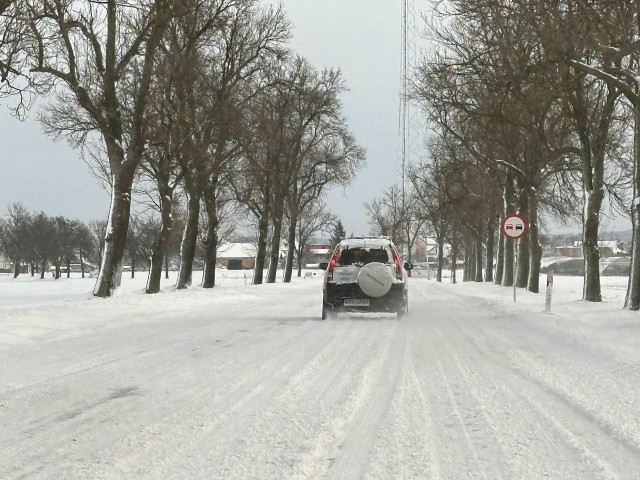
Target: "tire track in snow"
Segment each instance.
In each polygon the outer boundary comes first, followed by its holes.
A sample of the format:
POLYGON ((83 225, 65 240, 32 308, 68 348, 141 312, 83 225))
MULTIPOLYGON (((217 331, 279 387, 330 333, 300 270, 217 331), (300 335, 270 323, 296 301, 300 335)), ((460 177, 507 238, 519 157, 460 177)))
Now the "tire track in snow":
MULTIPOLYGON (((522 368, 529 367, 531 360, 520 356, 520 362, 513 365, 504 361, 515 357, 507 354, 516 349, 520 339, 507 345, 509 338, 495 335, 495 321, 490 317, 476 316, 473 320, 460 318, 453 313, 445 313, 452 332, 449 337, 454 344, 452 351, 465 357, 465 365, 474 364, 482 367, 484 380, 492 379, 494 409, 502 409, 502 413, 495 412, 494 420, 505 434, 506 443, 517 446, 514 451, 519 462, 514 462, 514 467, 534 479, 536 470, 521 463, 535 452, 537 457, 546 449, 545 464, 536 465, 538 477, 552 472, 565 478, 582 478, 586 475, 590 478, 638 478, 638 449, 619 438, 612 437, 607 428, 594 422, 594 418, 588 414, 572 399, 556 391, 543 381, 522 368), (520 436, 513 433, 522 432, 520 436)), ((476 391, 486 391, 487 387, 476 380, 476 391)), ((473 376, 466 376, 469 381, 473 380, 473 376)))
MULTIPOLYGON (((92 428, 91 418, 99 414, 95 410, 106 405, 102 398, 110 398, 110 392, 129 382, 123 381, 131 365, 135 365, 136 375, 141 376, 158 366, 152 362, 159 359, 158 353, 167 349, 167 333, 163 332, 146 338, 144 350, 140 351, 138 341, 132 341, 125 344, 118 344, 117 349, 107 354, 109 361, 102 361, 105 355, 99 355, 100 361, 91 366, 61 375, 56 375, 47 380, 43 380, 31 386, 25 387, 2 394, 2 398, 13 398, 12 403, 21 406, 16 415, 13 428, 21 430, 13 432, 14 438, 19 434, 23 439, 16 442, 7 436, 7 442, 0 451, 0 458, 7 462, 17 454, 23 455, 41 443, 73 425, 73 433, 78 436, 92 428), (69 384, 90 385, 90 391, 75 392, 69 384), (24 422, 31 410, 36 414, 44 411, 45 415, 29 419, 29 426, 24 422)), ((192 341, 192 334, 183 333, 171 338, 170 348, 177 349, 192 341)), ((83 352, 83 356, 91 356, 83 352)))
POLYGON ((460 361, 455 354, 463 346, 451 344, 447 310, 455 310, 455 303, 428 298, 424 291, 416 291, 425 308, 429 306, 430 315, 428 319, 415 325, 416 351, 415 356, 420 374, 421 392, 425 408, 431 413, 432 441, 433 449, 432 454, 436 472, 435 478, 487 478, 491 479, 510 478, 509 475, 503 477, 505 465, 501 460, 505 452, 495 446, 498 435, 485 412, 488 407, 475 393, 468 383, 469 365, 460 361))
MULTIPOLYGON (((229 345, 241 339, 245 349, 250 348, 252 336, 238 333, 238 327, 225 328, 224 332, 216 331, 217 324, 212 332, 209 324, 202 321, 190 322, 187 329, 181 321, 163 326, 162 330, 140 338, 135 335, 125 336, 126 341, 115 345, 109 344, 111 361, 100 363, 66 375, 55 375, 51 381, 43 380, 34 387, 23 387, 13 402, 22 404, 24 399, 28 399, 29 408, 25 410, 25 419, 34 413, 45 412, 45 416, 31 418, 30 423, 35 426, 29 433, 16 431, 8 448, 1 452, 0 472, 4 472, 3 477, 18 475, 28 465, 49 471, 66 463, 75 468, 72 460, 66 461, 67 455, 74 455, 78 444, 71 444, 72 437, 89 439, 103 445, 107 442, 120 442, 120 434, 115 431, 96 440, 93 431, 97 426, 103 429, 103 423, 112 424, 121 416, 139 417, 144 422, 160 422, 171 418, 164 409, 148 408, 143 399, 138 398, 120 405, 117 413, 101 404, 95 409, 94 401, 115 386, 121 385, 125 377, 132 377, 127 382, 142 383, 142 395, 156 396, 164 387, 175 405, 188 405, 196 399, 202 386, 197 379, 191 380, 191 388, 171 392, 173 386, 184 382, 183 375, 195 364, 185 364, 182 356, 194 349, 194 342, 201 346, 203 338, 221 333, 237 337, 229 345), (81 391, 75 392, 75 384, 83 387, 81 391), (140 339, 144 347, 140 351, 140 339), (17 444, 14 438, 22 438, 17 444)), ((237 349, 222 349, 223 345, 209 351, 216 358, 215 352, 224 352, 212 370, 222 370, 237 362, 237 349)), ((103 351, 91 349, 86 351, 75 351, 82 357, 91 358, 95 351, 101 359, 105 356, 103 351)), ((305 333, 294 327, 281 340, 286 341, 289 336, 301 336, 305 333)), ((273 322, 265 322, 263 333, 272 332, 279 327, 273 322)), ((137 417, 135 423, 124 428, 132 432, 139 431, 137 417)), ((264 307, 258 305, 251 308, 245 308, 245 313, 258 312, 264 307)), ((282 346, 277 343, 269 343, 274 352, 282 346)), ((89 462, 85 455, 82 462, 89 462)), ((243 320, 236 325, 247 324, 243 320)))
POLYGON ((372 336, 362 338, 362 330, 352 330, 353 324, 339 320, 334 322, 323 322, 316 325, 322 330, 314 331, 314 335, 330 331, 330 340, 320 339, 323 344, 322 349, 306 359, 305 364, 295 375, 291 376, 274 397, 237 429, 233 441, 238 442, 239 448, 233 453, 243 459, 250 459, 250 462, 235 461, 233 456, 221 452, 217 455, 222 456, 220 466, 216 476, 232 479, 257 478, 319 478, 327 469, 329 460, 322 446, 334 438, 333 426, 336 412, 340 411, 343 400, 353 383, 352 372, 360 370, 363 362, 361 352, 371 350, 372 336))
MULTIPOLYGON (((549 430, 556 432, 556 444, 559 437, 564 439, 564 445, 572 450, 576 466, 568 475, 587 475, 591 478, 637 479, 640 475, 640 449, 599 421, 570 398, 552 388, 542 380, 533 376, 520 368, 509 364, 505 365, 497 360, 494 353, 470 339, 470 344, 483 354, 488 361, 492 362, 495 370, 501 372, 501 388, 506 392, 519 392, 518 399, 533 412, 538 420, 546 420, 549 430)), ((556 453, 547 458, 558 462, 556 469, 570 468, 570 453, 560 456, 556 453)))
POLYGON ((210 468, 209 457, 219 446, 229 440, 228 425, 235 425, 239 418, 249 415, 260 407, 265 400, 272 397, 279 388, 279 384, 297 368, 300 351, 292 352, 286 348, 293 344, 302 344, 301 338, 306 337, 312 326, 310 322, 298 328, 287 329, 286 333, 278 337, 278 342, 266 341, 266 347, 259 345, 256 350, 246 350, 240 358, 236 350, 227 350, 234 359, 227 368, 219 369, 216 374, 209 376, 206 370, 201 372, 201 382, 196 383, 188 390, 171 400, 173 412, 150 422, 140 430, 136 430, 108 452, 98 469, 92 473, 92 478, 107 478, 115 472, 122 474, 134 472, 159 478, 185 478, 180 476, 173 477, 172 472, 187 472, 194 452, 198 455, 201 468, 210 468), (178 468, 183 464, 185 470, 178 468), (203 380, 211 384, 202 384, 203 380))
POLYGON ((345 434, 336 446, 339 452, 326 475, 335 480, 345 479, 349 480, 361 478, 368 465, 370 452, 386 417, 398 384, 407 340, 406 329, 399 321, 392 340, 386 351, 382 366, 377 375, 365 372, 364 385, 356 392, 357 398, 352 414, 345 424, 345 434))

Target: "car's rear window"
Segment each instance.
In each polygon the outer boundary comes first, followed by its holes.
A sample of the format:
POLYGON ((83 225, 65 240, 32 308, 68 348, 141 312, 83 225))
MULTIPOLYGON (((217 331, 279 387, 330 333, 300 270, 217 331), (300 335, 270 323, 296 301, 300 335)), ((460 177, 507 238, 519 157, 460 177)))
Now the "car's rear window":
POLYGON ((356 247, 352 248, 342 249, 337 260, 337 265, 341 266, 358 265, 364 265, 372 262, 389 263, 391 260, 386 249, 382 248, 370 249, 356 247))

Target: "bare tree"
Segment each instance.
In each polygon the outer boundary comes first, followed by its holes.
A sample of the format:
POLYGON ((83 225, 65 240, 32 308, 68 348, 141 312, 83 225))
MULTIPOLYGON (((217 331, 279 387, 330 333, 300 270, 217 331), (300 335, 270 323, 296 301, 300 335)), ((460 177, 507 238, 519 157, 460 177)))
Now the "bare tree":
POLYGON ((284 282, 291 282, 294 253, 296 249, 296 225, 299 225, 298 218, 311 205, 318 200, 327 187, 333 185, 347 185, 364 162, 364 150, 356 144, 354 138, 348 130, 342 117, 317 119, 320 125, 314 124, 310 130, 311 134, 307 134, 298 153, 298 160, 293 162, 292 181, 285 199, 287 213, 289 221, 287 240, 288 247, 287 251, 284 276, 284 282))
POLYGON ((21 117, 31 104, 35 91, 29 79, 26 64, 27 57, 26 52, 26 43, 27 25, 23 20, 26 13, 27 3, 21 0, 0 0, 0 99, 11 97, 17 100, 12 109, 16 116, 21 117))
POLYGON ((7 219, 0 224, 0 250, 4 252, 14 263, 14 279, 22 272, 22 262, 26 260, 30 253, 29 234, 31 219, 31 215, 25 207, 20 203, 14 203, 9 205, 7 219))
POLYGON ((135 174, 147 146, 146 116, 150 91, 154 76, 154 62, 159 44, 170 20, 176 13, 173 1, 160 0, 146 1, 133 5, 112 0, 101 2, 88 2, 53 0, 43 2, 27 0, 28 15, 30 68, 36 83, 52 82, 56 87, 58 101, 49 104, 42 118, 46 131, 56 137, 66 137, 79 146, 92 131, 98 133, 103 141, 108 158, 111 181, 111 203, 102 265, 94 291, 95 296, 108 297, 119 284, 130 215, 132 186, 135 174))
MULTIPOLYGON (((446 2, 454 19, 447 27, 434 29, 433 33, 443 50, 434 54, 421 68, 418 94, 427 103, 432 119, 470 155, 476 163, 491 172, 491 176, 506 180, 507 173, 519 182, 518 196, 521 213, 526 214, 531 228, 527 240, 520 240, 522 260, 518 285, 534 292, 539 291, 539 274, 541 251, 538 235, 541 205, 554 209, 563 201, 549 197, 550 187, 557 175, 565 173, 577 153, 569 122, 557 106, 560 93, 557 68, 545 63, 544 51, 535 38, 534 28, 504 2, 489 0, 472 3, 458 1, 446 2)), ((474 227, 478 230, 486 228, 484 221, 474 227)))
POLYGON ((289 24, 280 8, 259 9, 256 2, 247 2, 246 6, 235 11, 228 26, 218 38, 213 50, 220 53, 211 59, 208 80, 203 86, 204 116, 199 124, 203 127, 198 139, 199 145, 206 145, 204 159, 199 168, 197 177, 207 216, 207 233, 204 253, 205 267, 202 286, 211 289, 215 284, 215 263, 218 245, 220 241, 220 227, 223 219, 217 215, 225 209, 229 199, 226 186, 229 175, 235 173, 234 165, 239 163, 242 145, 238 140, 242 135, 241 131, 245 124, 244 112, 247 104, 262 86, 255 79, 261 79, 265 66, 286 57, 288 53, 283 43, 289 38, 289 24))
POLYGON ((406 244, 406 212, 403 204, 402 191, 401 187, 397 185, 393 185, 388 189, 379 197, 364 205, 369 216, 370 224, 376 234, 389 236, 392 240, 399 248, 403 248, 406 244))
POLYGON ((326 206, 320 197, 305 206, 298 218, 298 223, 296 231, 297 232, 295 250, 298 267, 296 276, 301 277, 302 267, 305 249, 313 237, 320 233, 329 234, 331 230, 337 221, 337 216, 326 210, 326 206))

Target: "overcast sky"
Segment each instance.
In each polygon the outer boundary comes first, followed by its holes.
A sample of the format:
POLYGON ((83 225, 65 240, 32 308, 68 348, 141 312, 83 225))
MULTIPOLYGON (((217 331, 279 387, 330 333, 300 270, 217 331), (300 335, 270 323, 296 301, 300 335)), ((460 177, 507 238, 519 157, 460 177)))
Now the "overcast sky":
POLYGON ((401 63, 401 2, 372 2, 368 0, 325 0, 321 2, 312 2, 297 0, 285 0, 284 5, 294 25, 292 45, 295 50, 319 68, 325 67, 340 68, 349 89, 342 98, 349 126, 358 141, 367 150, 367 164, 346 190, 336 189, 330 192, 327 199, 330 209, 341 217, 347 233, 364 234, 370 232, 363 203, 381 195, 382 191, 396 182, 399 163, 399 142, 398 123, 401 63))
MULTIPOLYGON (((366 234, 370 229, 363 204, 381 195, 383 191, 399 180, 399 134, 398 121, 400 84, 401 2, 372 2, 368 0, 327 0, 313 2, 300 0, 284 0, 285 9, 293 24, 292 48, 320 69, 325 67, 340 68, 349 90, 342 97, 345 115, 358 143, 367 149, 367 163, 348 188, 330 190, 327 200, 330 209, 340 217, 348 234, 366 234)), ((70 148, 64 141, 55 143, 43 134, 33 111, 25 122, 20 122, 11 117, 6 109, 0 109, 0 144, 3 148, 0 158, 0 215, 4 215, 8 204, 15 201, 21 202, 29 209, 83 220, 106 219, 109 206, 109 197, 81 160, 78 152, 70 148)), ((627 228, 628 221, 616 222, 616 227, 627 228)), ((559 230, 576 230, 580 227, 565 228, 559 230)))
MULTIPOLYGON (((371 200, 395 182, 398 163, 398 108, 400 84, 400 2, 372 2, 368 0, 324 0, 320 2, 285 0, 285 8, 294 26, 292 44, 295 51, 309 60, 318 68, 326 67, 341 68, 349 90, 343 97, 345 114, 358 142, 367 149, 367 165, 346 190, 334 189, 326 199, 332 211, 340 216, 348 233, 363 234, 369 231, 363 203, 371 200)), ((0 143, 3 147, 0 159, 0 214, 4 216, 8 203, 21 202, 29 209, 83 220, 106 219, 109 206, 109 197, 81 160, 78 152, 72 149, 63 141, 55 143, 43 134, 33 110, 24 123, 12 118, 6 109, 0 109, 0 143)))

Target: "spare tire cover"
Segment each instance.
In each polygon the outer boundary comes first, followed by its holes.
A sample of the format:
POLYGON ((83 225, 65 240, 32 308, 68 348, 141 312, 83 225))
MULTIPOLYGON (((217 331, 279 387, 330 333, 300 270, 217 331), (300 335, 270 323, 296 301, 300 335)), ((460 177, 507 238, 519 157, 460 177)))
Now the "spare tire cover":
POLYGON ((373 262, 363 266, 358 275, 358 283, 362 291, 367 295, 373 297, 380 297, 386 294, 390 289, 394 281, 391 271, 387 265, 377 262, 373 262))

